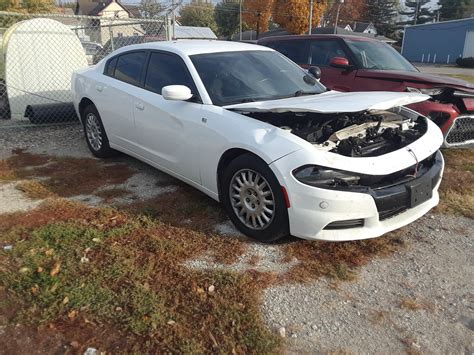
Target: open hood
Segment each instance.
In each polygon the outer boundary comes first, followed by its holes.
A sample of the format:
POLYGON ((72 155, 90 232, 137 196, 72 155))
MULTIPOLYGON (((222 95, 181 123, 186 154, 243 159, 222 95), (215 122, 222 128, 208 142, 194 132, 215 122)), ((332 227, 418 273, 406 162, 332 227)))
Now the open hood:
POLYGON ((225 109, 250 112, 276 112, 280 113, 287 112, 303 112, 326 113, 347 113, 377 110, 386 110, 394 107, 407 105, 427 100, 431 97, 426 95, 415 93, 377 92, 358 92, 342 93, 334 91, 331 91, 320 94, 275 100, 270 100, 257 102, 253 102, 224 106, 225 109))

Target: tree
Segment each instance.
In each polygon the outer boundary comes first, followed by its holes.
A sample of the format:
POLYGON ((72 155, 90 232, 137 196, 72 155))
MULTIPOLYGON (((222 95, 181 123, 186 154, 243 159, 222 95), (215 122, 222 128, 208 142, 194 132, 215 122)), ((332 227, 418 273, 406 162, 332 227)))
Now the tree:
POLYGON ((26 13, 39 13, 52 12, 55 8, 55 0, 2 0, 0 3, 0 11, 6 11, 26 13))
POLYGON ((162 4, 157 1, 159 0, 141 0, 139 4, 138 3, 138 7, 141 17, 149 19, 159 17, 164 10, 165 8, 162 4))
POLYGON ((240 22, 239 14, 240 0, 223 0, 217 4, 214 9, 214 17, 218 30, 219 36, 227 37, 232 35, 238 31, 240 22))
POLYGON ((260 33, 268 30, 269 23, 272 12, 273 4, 273 0, 244 0, 243 3, 243 15, 242 13, 243 21, 251 28, 255 28, 257 32, 257 39, 260 33))
POLYGON ((217 26, 214 17, 214 7, 211 3, 204 0, 192 0, 189 4, 185 5, 180 11, 179 16, 179 21, 182 25, 186 26, 209 27, 216 32, 217 30, 217 26))
POLYGON ((406 19, 397 23, 400 25, 408 25, 421 24, 429 22, 433 20, 434 16, 433 12, 430 8, 430 0, 405 0, 405 9, 399 12, 400 15, 405 16, 406 19))
POLYGON ((362 21, 367 22, 365 15, 366 15, 366 0, 354 0, 350 1, 346 1, 342 3, 338 1, 332 1, 327 10, 325 16, 325 23, 335 26, 338 8, 340 9, 339 13, 339 17, 338 26, 342 23, 345 24, 341 27, 345 27, 346 24, 352 24, 352 22, 362 21))
POLYGON ((394 32, 396 29, 396 22, 395 20, 397 16, 398 4, 398 0, 366 0, 366 7, 365 18, 367 22, 372 22, 377 29, 377 33, 388 37, 393 36, 394 32))
POLYGON ((438 5, 440 6, 439 10, 439 16, 440 20, 449 20, 460 19, 466 17, 468 17, 470 13, 474 13, 474 0, 439 0, 438 5))
MULTIPOLYGON (((291 33, 298 34, 307 33, 309 28, 310 1, 306 0, 274 0, 273 21, 291 33)), ((312 22, 311 26, 313 27, 319 24, 321 18, 327 5, 327 0, 321 0, 321 2, 315 0, 313 6, 312 22)))

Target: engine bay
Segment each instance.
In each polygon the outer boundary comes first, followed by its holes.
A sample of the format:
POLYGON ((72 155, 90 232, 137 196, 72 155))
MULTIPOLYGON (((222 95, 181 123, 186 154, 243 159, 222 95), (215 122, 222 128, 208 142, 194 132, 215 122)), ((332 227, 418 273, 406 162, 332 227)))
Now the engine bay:
POLYGON ((271 124, 289 132, 305 140, 323 150, 351 157, 368 157, 382 155, 399 149, 410 144, 422 136, 426 131, 427 125, 425 120, 416 115, 408 116, 395 110, 386 111, 328 114, 297 112, 285 112, 281 113, 269 112, 248 112, 243 114, 248 116, 271 124))

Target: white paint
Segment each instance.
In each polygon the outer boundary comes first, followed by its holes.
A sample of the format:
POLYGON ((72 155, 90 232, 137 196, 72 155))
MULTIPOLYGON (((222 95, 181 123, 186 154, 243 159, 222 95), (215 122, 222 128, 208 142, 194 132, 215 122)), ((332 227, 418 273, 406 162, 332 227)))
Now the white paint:
POLYGON ((84 49, 76 35, 65 25, 55 20, 39 18, 20 22, 14 25, 5 37, 3 42, 6 53, 5 57, 6 61, 5 71, 8 96, 12 118, 23 118, 27 105, 40 104, 48 104, 58 102, 71 102, 72 98, 70 90, 72 72, 83 67, 87 67, 87 61, 84 49))
POLYGON ((465 41, 464 45, 463 56, 464 58, 473 57, 474 57, 474 30, 471 30, 466 33, 465 41))

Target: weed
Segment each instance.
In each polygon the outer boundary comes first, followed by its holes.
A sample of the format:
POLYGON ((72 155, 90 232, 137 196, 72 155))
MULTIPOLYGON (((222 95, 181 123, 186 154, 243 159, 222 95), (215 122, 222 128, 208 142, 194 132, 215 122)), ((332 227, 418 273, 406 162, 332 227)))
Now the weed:
POLYGON ((23 180, 18 182, 15 188, 24 193, 28 197, 32 199, 44 199, 55 195, 49 190, 40 182, 36 180, 23 180))
POLYGON ((414 311, 419 310, 430 310, 430 311, 434 310, 434 305, 426 301, 411 297, 405 297, 401 299, 400 303, 400 307, 405 309, 414 311))
POLYGON ((471 149, 449 149, 442 151, 446 162, 446 166, 440 188, 440 203, 435 210, 440 213, 449 213, 457 215, 462 215, 470 218, 474 218, 474 164, 474 151, 471 149))

